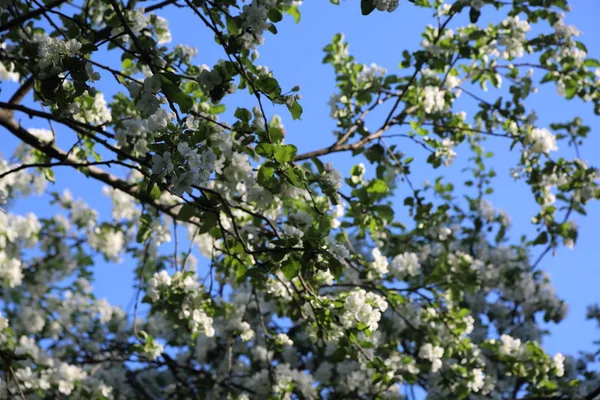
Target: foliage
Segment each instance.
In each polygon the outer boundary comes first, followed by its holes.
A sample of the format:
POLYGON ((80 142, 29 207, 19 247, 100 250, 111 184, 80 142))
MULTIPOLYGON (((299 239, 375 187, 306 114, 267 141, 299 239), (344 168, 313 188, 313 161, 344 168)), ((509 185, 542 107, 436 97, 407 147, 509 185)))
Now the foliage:
MULTIPOLYGON (((540 320, 560 322, 568 310, 530 252, 537 245, 546 253, 577 242, 577 229, 571 214, 585 214, 586 203, 600 197, 597 170, 578 158, 563 157, 558 147, 580 146, 590 131, 580 118, 539 127, 526 99, 542 85, 553 85, 564 100, 581 99, 600 114, 600 62, 589 57, 576 28, 565 23, 566 0, 455 0, 415 0, 405 6, 429 8, 439 24, 425 26, 419 50, 403 52, 397 74, 357 62, 340 33, 325 48, 324 60, 335 72, 337 90, 329 102, 337 127, 332 145, 302 154, 287 140, 281 117, 265 115, 265 103, 278 104, 289 120, 303 119, 299 87, 282 87, 274 73, 256 63, 260 44, 289 20, 300 21, 301 0, 167 0, 155 3, 114 0, 7 0, 0 2, 0 78, 18 83, 18 89, 0 101, 0 125, 22 142, 13 158, 0 160, 0 262, 1 292, 0 345, 2 398, 171 399, 406 399, 412 386, 424 388, 429 399, 593 398, 600 393, 600 380, 591 367, 598 354, 577 359, 544 353, 540 320), (493 135, 521 157, 510 173, 527 184, 540 208, 532 218, 538 235, 518 242, 508 240, 509 217, 487 200, 495 173, 483 144, 493 135), (135 264, 136 305, 132 314, 95 297, 90 288, 97 254, 109 261, 135 264), (182 44, 172 45, 168 21, 155 14, 165 7, 194 15, 223 51, 224 59, 211 66, 196 64, 197 49, 182 44), (102 184, 114 207, 109 221, 69 192, 52 192, 55 169, 67 166, 102 184), (464 185, 438 178, 421 186, 411 181, 412 162, 423 154, 404 154, 393 141, 404 138, 422 147, 433 170, 449 166, 459 152, 470 155, 464 185), (32 193, 48 193, 59 212, 52 218, 10 213, 11 205, 32 193), (228 122, 221 115, 237 92, 247 92, 256 101, 253 109, 236 108, 228 122), (352 155, 357 161, 346 176, 321 158, 342 151, 352 155), (476 100, 477 112, 469 117, 454 104, 460 95, 476 100), (410 211, 409 221, 394 216, 400 188, 411 194, 399 201, 410 211), (24 129, 22 117, 51 122, 52 129, 24 129), (102 89, 109 79, 121 89, 107 102, 102 89), (195 263, 197 251, 211 263, 204 278, 195 263), (364 121, 376 112, 384 116, 372 131, 364 121), (177 232, 188 231, 190 247, 178 246, 177 232), (508 97, 485 93, 487 87, 502 88, 508 97), (501 19, 482 24, 486 12, 501 19), (471 23, 449 29, 463 19, 471 23), (23 105, 29 95, 34 106, 23 105)), ((360 0, 361 13, 396 10, 397 0, 360 0)), ((598 320, 598 307, 590 307, 589 317, 598 320)))

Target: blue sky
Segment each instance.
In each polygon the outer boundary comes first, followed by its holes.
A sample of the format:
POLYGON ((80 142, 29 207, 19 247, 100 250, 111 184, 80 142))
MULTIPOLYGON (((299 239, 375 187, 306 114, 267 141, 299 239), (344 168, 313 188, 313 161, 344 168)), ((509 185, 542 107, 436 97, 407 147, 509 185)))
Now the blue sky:
MULTIPOLYGON (((419 9, 404 0, 394 14, 375 12, 367 17, 360 15, 359 0, 346 0, 339 6, 330 5, 328 1, 306 1, 302 8, 302 22, 296 26, 289 15, 280 26, 278 35, 266 34, 265 44, 260 50, 259 64, 268 66, 275 74, 284 90, 300 84, 304 113, 301 121, 292 121, 285 109, 267 107, 267 114, 276 112, 283 116, 287 142, 295 144, 302 152, 331 145, 335 123, 329 116, 328 98, 336 90, 332 68, 321 63, 323 56, 322 49, 336 33, 343 32, 350 45, 350 51, 362 64, 376 63, 395 73, 404 49, 413 50, 421 41, 420 34, 426 24, 435 23, 429 10, 419 9)), ((547 256, 541 266, 551 274, 557 292, 570 303, 570 312, 561 326, 550 326, 553 335, 543 343, 550 353, 560 352, 571 353, 588 348, 598 336, 593 323, 585 322, 585 306, 599 300, 597 285, 600 275, 595 247, 598 243, 600 206, 592 203, 585 218, 577 218, 580 229, 580 238, 574 250, 562 248, 555 257, 547 256)), ((495 192, 490 198, 494 205, 507 210, 513 221, 512 238, 518 238, 521 234, 534 232, 529 220, 536 208, 532 198, 524 184, 511 181, 507 169, 515 163, 515 156, 506 151, 507 143, 490 141, 485 147, 498 155, 492 160, 499 175, 494 182, 495 192)), ((594 162, 600 149, 600 118, 594 116, 590 106, 576 101, 566 103, 558 99, 553 88, 539 91, 529 103, 538 112, 540 125, 565 121, 579 114, 592 129, 592 133, 582 150, 582 158, 594 162)), ((169 19, 174 44, 181 43, 199 47, 196 62, 211 65, 224 56, 204 26, 190 13, 171 8, 157 13, 169 19)), ((133 266, 126 261, 118 265, 108 265, 98 258, 94 286, 96 295, 126 308, 132 298, 133 266)), ((600 59, 600 27, 596 19, 600 12, 600 2, 593 0, 572 0, 573 12, 568 15, 567 22, 578 26, 584 33, 583 39, 592 57, 600 59)), ((69 187, 76 197, 82 198, 99 210, 101 217, 110 217, 109 200, 101 195, 101 185, 63 168, 57 171, 56 191, 69 187)), ((460 184, 463 180, 458 165, 469 156, 459 152, 456 167, 448 169, 417 169, 412 180, 417 184, 442 174, 460 184)), ((50 215, 55 211, 47 205, 48 197, 28 199, 15 205, 14 212, 34 211, 39 214, 50 215)), ((325 158, 346 174, 355 162, 345 153, 325 158)), ((6 157, 18 142, 5 132, 0 150, 6 157)), ((393 142, 424 159, 427 155, 408 142, 393 142)), ((250 105, 247 96, 241 95, 228 106, 228 112, 235 110, 236 103, 250 105)), ((23 121, 25 127, 48 128, 44 121, 23 121)), ((106 76, 103 82, 111 82, 102 88, 110 98, 116 87, 106 76)), ((0 99, 7 99, 13 85, 4 85, 0 99)), ((472 116, 472 103, 465 102, 465 111, 472 116)), ((404 212, 398 199, 397 216, 401 219, 404 212)), ((107 54, 104 63, 115 59, 116 54, 107 54)), ((486 94, 490 99, 495 94, 491 91, 486 94)), ((404 189, 400 184, 400 200, 404 189)))

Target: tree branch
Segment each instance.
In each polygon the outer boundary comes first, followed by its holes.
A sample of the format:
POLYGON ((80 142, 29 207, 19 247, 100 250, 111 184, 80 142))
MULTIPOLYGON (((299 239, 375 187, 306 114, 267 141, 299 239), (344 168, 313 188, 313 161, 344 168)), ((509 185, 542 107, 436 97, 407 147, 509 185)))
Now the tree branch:
POLYGON ((48 168, 58 166, 69 166, 77 168, 93 166, 100 165, 106 165, 110 167, 111 164, 118 164, 126 166, 132 169, 132 166, 126 164, 120 161, 116 160, 107 160, 109 161, 85 162, 77 164, 71 163, 67 163, 63 161, 43 163, 36 163, 22 164, 10 170, 0 174, 0 179, 1 179, 9 175, 25 169, 32 168, 48 168))
POLYGON ((34 80, 33 76, 29 76, 23 83, 15 92, 9 100, 9 104, 17 105, 20 104, 29 91, 34 87, 34 80))
POLYGON ((82 167, 79 159, 56 147, 52 144, 42 142, 36 137, 23 128, 12 118, 12 114, 10 110, 0 109, 0 125, 4 127, 23 142, 44 153, 49 157, 60 161, 62 165, 70 166, 79 169, 87 175, 127 194, 142 202, 150 205, 160 211, 176 219, 177 214, 172 209, 157 202, 141 190, 139 186, 130 183, 122 180, 98 167, 91 165, 82 167))
POLYGON ((295 157, 293 161, 300 161, 329 154, 340 152, 357 150, 369 143, 379 138, 392 126, 403 121, 405 117, 414 111, 418 106, 413 106, 404 110, 396 117, 383 126, 378 130, 370 135, 363 138, 355 143, 342 145, 337 145, 335 144, 329 147, 324 148, 301 154, 295 157))
POLYGON ((15 18, 0 26, 0 32, 3 32, 12 28, 20 26, 30 19, 35 18, 43 14, 48 10, 59 6, 68 1, 69 0, 54 0, 49 3, 43 8, 39 8, 15 18))

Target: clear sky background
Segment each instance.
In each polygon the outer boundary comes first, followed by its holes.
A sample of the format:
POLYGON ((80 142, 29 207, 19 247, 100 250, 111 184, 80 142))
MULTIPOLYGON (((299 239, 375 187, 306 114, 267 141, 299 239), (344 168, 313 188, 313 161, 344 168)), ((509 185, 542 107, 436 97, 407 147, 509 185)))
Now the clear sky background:
MULTIPOLYGON (((339 6, 330 5, 326 0, 315 1, 309 0, 301 7, 302 21, 297 26, 289 15, 279 26, 279 35, 267 34, 258 63, 270 67, 285 90, 300 84, 304 113, 301 121, 293 121, 284 107, 267 107, 267 115, 276 112, 282 116, 287 132, 286 141, 296 145, 303 152, 327 146, 333 143, 335 123, 329 116, 328 99, 336 91, 332 67, 321 63, 323 55, 322 49, 336 33, 343 32, 350 45, 350 52, 363 64, 377 63, 395 74, 403 49, 414 50, 421 40, 420 34, 426 24, 435 23, 430 10, 420 9, 403 0, 395 13, 373 12, 368 18, 360 15, 359 0, 346 0, 339 6)), ((558 294, 570 303, 570 310, 565 321, 559 326, 549 325, 552 335, 543 343, 549 352, 575 353, 582 349, 588 349, 599 335, 593 323, 585 321, 586 305, 600 300, 598 285, 600 277, 598 250, 600 229, 600 204, 590 204, 587 217, 576 217, 580 230, 580 237, 574 250, 561 248, 556 256, 548 255, 540 266, 551 274, 558 294)), ((494 181, 495 193, 489 198, 495 206, 505 209, 512 218, 513 228, 509 235, 516 241, 521 234, 535 234, 529 219, 537 210, 533 197, 522 182, 515 182, 509 177, 508 168, 516 164, 516 156, 507 151, 508 143, 500 140, 488 142, 485 147, 498 155, 492 161, 499 176, 494 181)), ((529 103, 539 113, 539 126, 547 126, 552 122, 564 122, 579 114, 593 130, 582 150, 582 157, 598 167, 600 159, 600 117, 594 116, 590 105, 575 101, 566 102, 558 97, 554 88, 550 87, 534 95, 529 103)), ((225 54, 215 44, 207 30, 190 12, 172 8, 157 13, 169 20, 174 44, 181 43, 198 47, 199 51, 195 61, 212 65, 225 54)), ((96 280, 93 284, 96 295, 127 308, 133 296, 133 265, 126 259, 119 265, 107 264, 99 257, 95 268, 96 280)), ((567 23, 576 25, 584 33, 582 40, 587 46, 591 57, 600 58, 600 0, 571 0, 573 10, 567 17, 567 23)), ((76 198, 81 197, 98 210, 103 218, 110 217, 110 201, 101 194, 102 185, 63 168, 57 171, 54 191, 69 187, 76 198)), ((458 185, 466 179, 459 172, 469 154, 459 151, 455 167, 432 170, 419 161, 414 162, 412 182, 417 183, 443 175, 458 185)), ((48 206, 48 196, 17 202, 12 212, 33 212, 42 216, 52 215, 56 210, 48 206)), ((346 175, 357 160, 352 160, 347 153, 324 158, 331 162, 346 175)), ((7 131, 1 130, 0 152, 8 156, 18 142, 7 131)), ((417 158, 426 158, 427 154, 409 142, 394 142, 417 158)), ((401 204, 407 189, 400 185, 396 211, 396 218, 406 221, 407 215, 401 204)), ((109 98, 117 88, 106 75, 98 86, 109 98)), ((240 95, 228 105, 228 114, 239 104, 251 105, 248 96, 240 95)), ((48 128, 46 121, 27 121, 24 116, 21 121, 26 128, 48 128)), ((15 86, 4 84, 0 99, 6 100, 15 86)), ((462 99, 468 115, 473 116, 473 103, 462 99)), ((116 61, 116 53, 108 53, 102 62, 116 61)), ((491 90, 483 96, 495 100, 496 94, 491 90)), ((572 155, 567 148, 564 155, 572 155)), ((173 244, 166 244, 170 250, 173 244)))

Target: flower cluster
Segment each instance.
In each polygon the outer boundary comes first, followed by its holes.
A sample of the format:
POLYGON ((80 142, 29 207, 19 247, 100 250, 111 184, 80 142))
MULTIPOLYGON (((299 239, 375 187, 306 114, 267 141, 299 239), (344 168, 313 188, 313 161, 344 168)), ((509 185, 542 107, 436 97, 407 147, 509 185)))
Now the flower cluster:
POLYGON ((422 95, 423 97, 423 106, 425 113, 429 114, 443 112, 446 108, 445 91, 436 86, 428 86, 423 89, 422 95))
POLYGON ((193 186, 200 186, 207 182, 214 168, 216 157, 211 149, 206 149, 200 153, 195 149, 191 148, 186 142, 181 142, 177 147, 177 151, 184 161, 181 165, 182 168, 175 169, 173 162, 171 152, 166 152, 161 155, 155 154, 152 158, 153 163, 152 168, 153 173, 159 176, 170 176, 173 187, 173 192, 178 195, 188 192, 191 193, 193 186))
POLYGON ((77 39, 71 39, 67 41, 64 41, 56 37, 51 37, 42 33, 35 33, 32 39, 32 43, 36 45, 38 54, 40 58, 39 67, 43 69, 49 68, 49 75, 55 75, 65 71, 62 64, 64 57, 73 57, 79 54, 82 45, 77 39))
POLYGON ((399 1, 397 0, 377 0, 375 1, 374 1, 376 8, 380 11, 384 11, 393 12, 398 7, 399 1))
POLYGON ((408 276, 412 277, 417 276, 420 272, 421 267, 417 253, 406 252, 393 257, 390 267, 391 267, 391 273, 397 277, 398 279, 402 279, 408 276))
POLYGON ((202 332, 208 337, 214 336, 215 332, 213 325, 213 318, 209 317, 203 308, 204 302, 200 286, 195 275, 188 273, 177 272, 171 277, 166 270, 158 272, 148 281, 147 288, 147 295, 152 303, 158 303, 162 301, 168 301, 170 295, 177 293, 183 298, 180 310, 176 312, 177 318, 182 321, 186 321, 187 326, 192 333, 202 332))
POLYGON ((423 359, 427 360, 431 362, 431 372, 437 372, 442 366, 442 358, 444 354, 444 348, 430 343, 426 343, 420 347, 419 352, 419 357, 423 359))
POLYGON ((107 106, 107 104, 103 94, 98 92, 93 96, 82 96, 73 106, 70 110, 73 116, 73 119, 79 122, 94 125, 103 125, 112 121, 112 116, 107 106))
POLYGON ((533 128, 529 134, 526 138, 526 142, 530 144, 531 151, 535 153, 547 154, 551 151, 557 151, 558 149, 555 136, 546 129, 533 128))
POLYGON ((356 289, 345 298, 344 305, 344 313, 341 317, 342 324, 348 328, 356 326, 358 323, 362 324, 372 331, 376 331, 378 327, 378 323, 381 318, 382 313, 386 311, 388 307, 387 302, 380 296, 371 292, 368 292, 363 289, 356 289))
POLYGON ((525 20, 521 20, 519 16, 512 17, 509 17, 501 23, 501 27, 500 37, 498 40, 498 45, 504 48, 501 54, 502 57, 509 60, 516 58, 523 58, 525 49, 524 46, 527 40, 526 35, 531 29, 530 24, 525 20))

